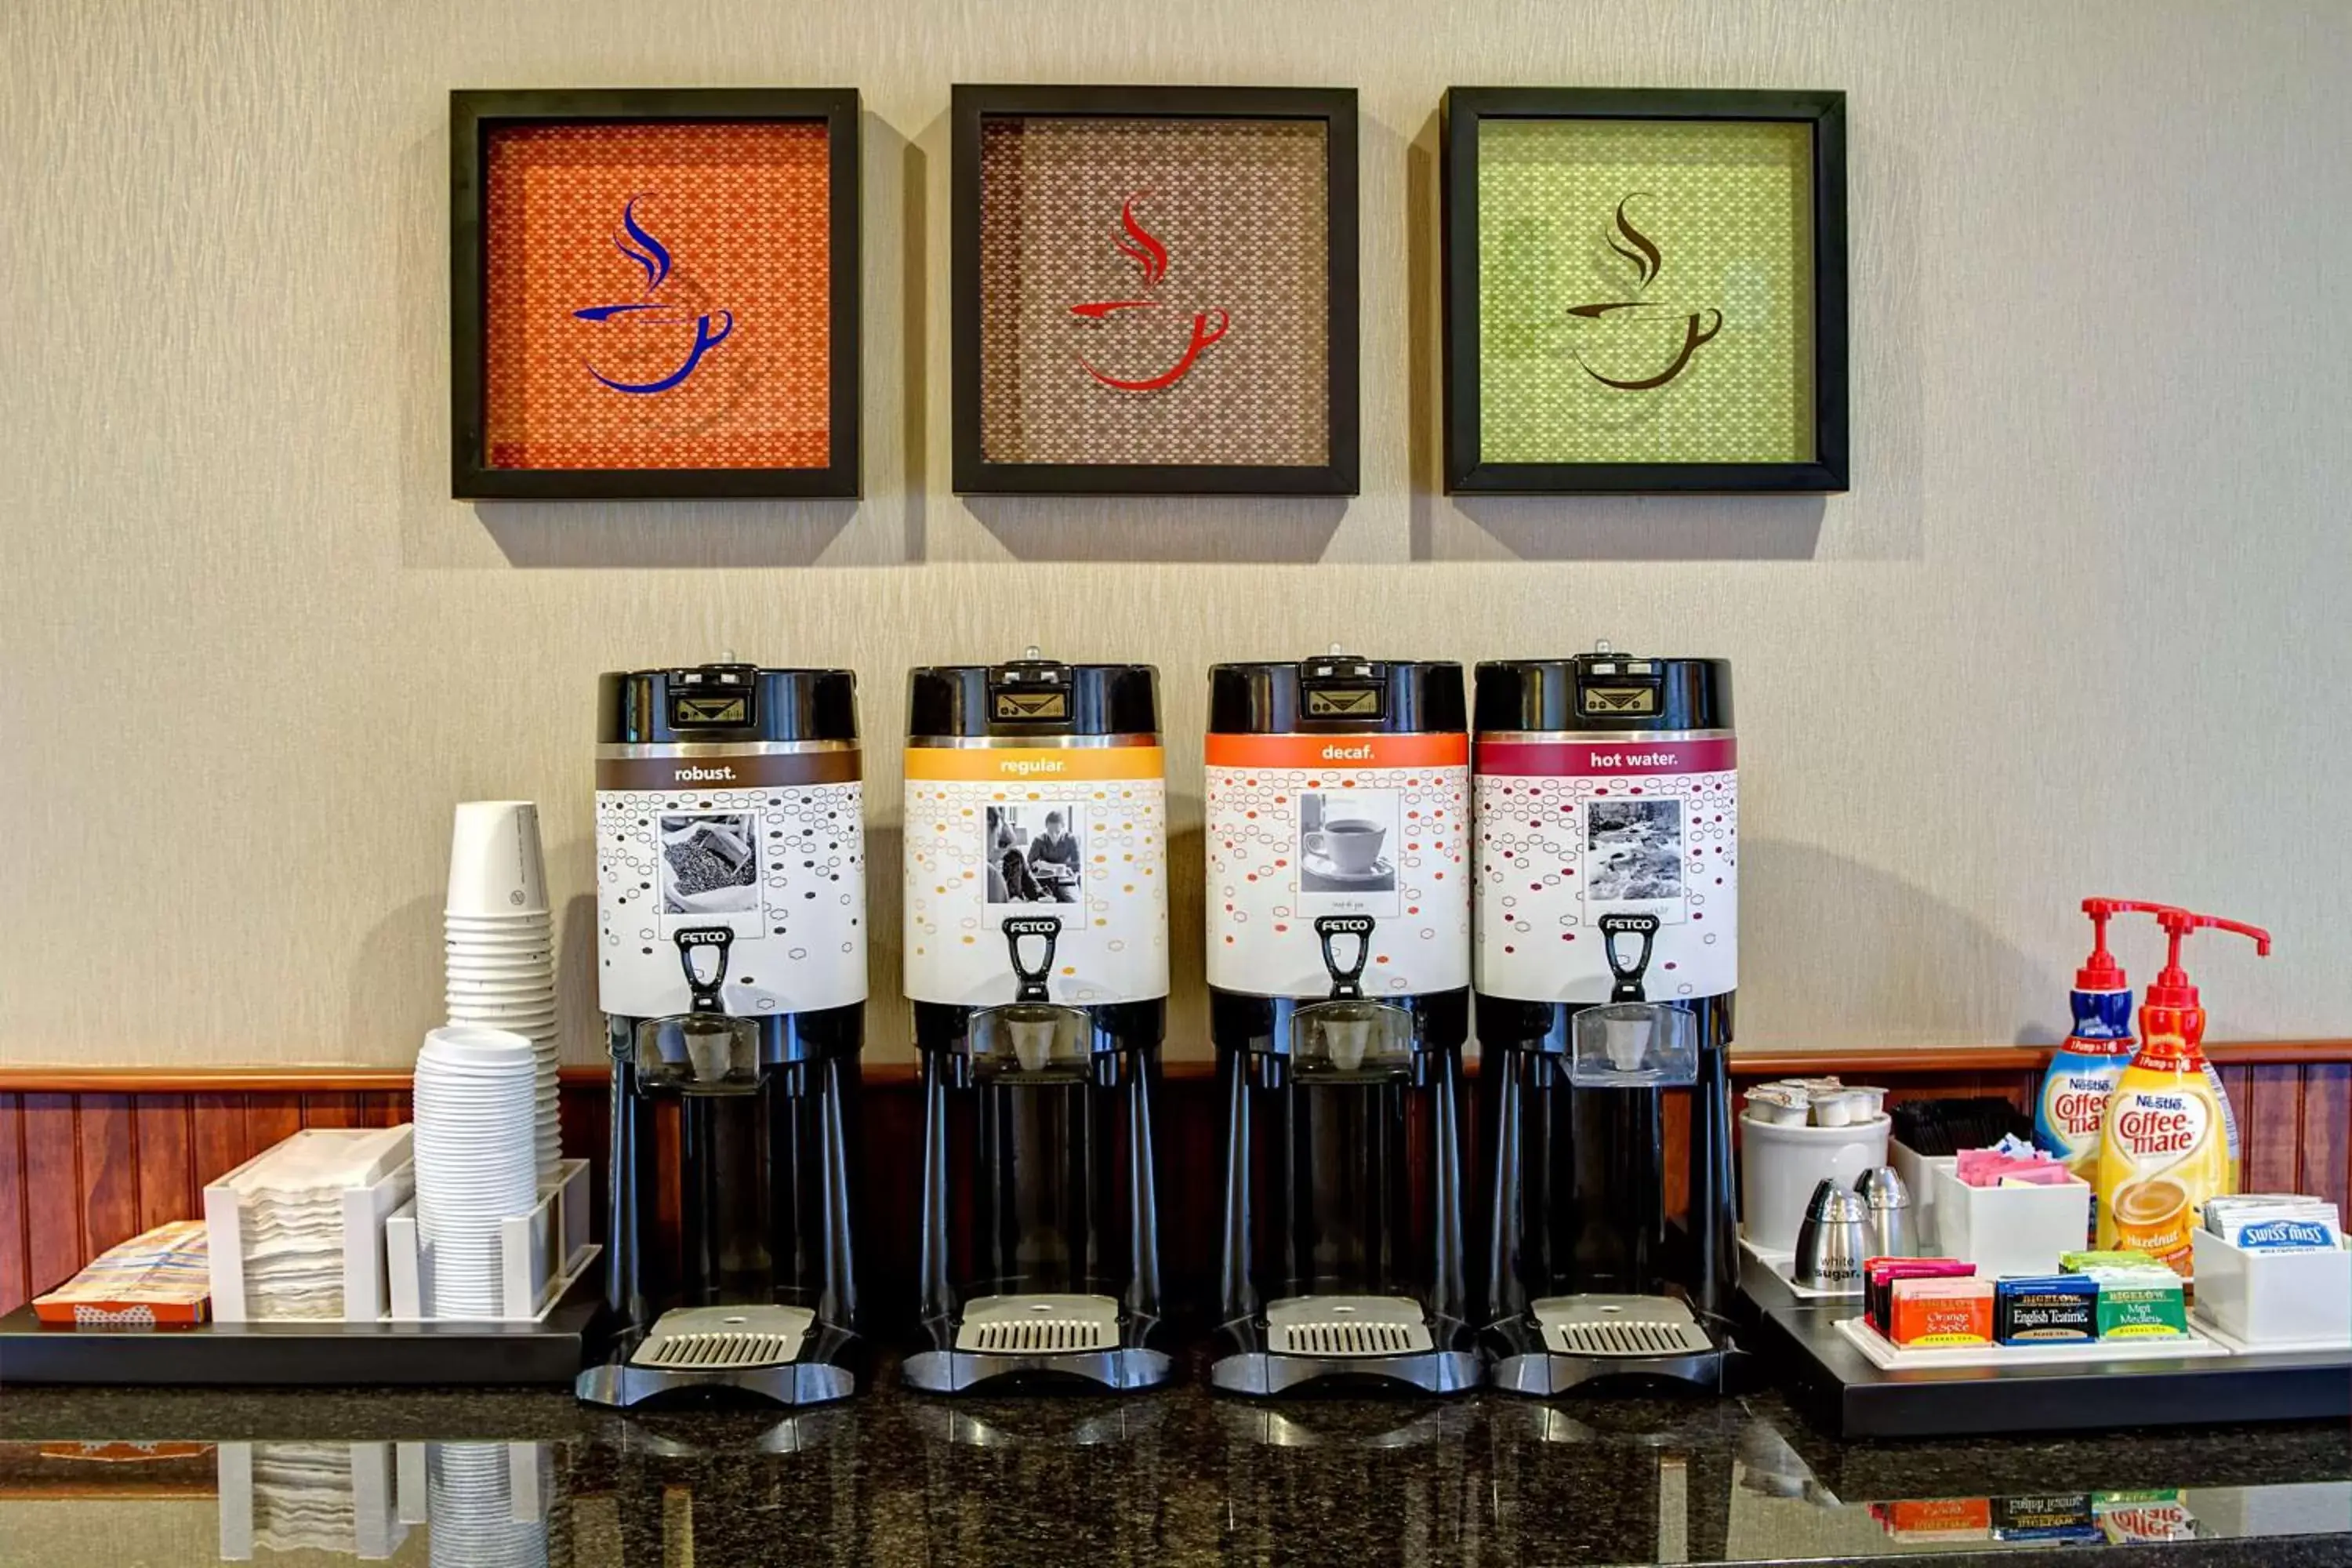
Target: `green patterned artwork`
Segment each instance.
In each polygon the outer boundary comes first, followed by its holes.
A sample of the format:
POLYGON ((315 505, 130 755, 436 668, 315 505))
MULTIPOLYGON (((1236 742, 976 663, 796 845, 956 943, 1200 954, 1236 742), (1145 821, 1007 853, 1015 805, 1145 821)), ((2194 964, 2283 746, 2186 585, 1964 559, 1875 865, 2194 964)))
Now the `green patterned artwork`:
POLYGON ((1493 118, 1482 123, 1477 148, 1479 460, 1505 464, 1809 463, 1815 456, 1812 125, 1781 121, 1493 118))

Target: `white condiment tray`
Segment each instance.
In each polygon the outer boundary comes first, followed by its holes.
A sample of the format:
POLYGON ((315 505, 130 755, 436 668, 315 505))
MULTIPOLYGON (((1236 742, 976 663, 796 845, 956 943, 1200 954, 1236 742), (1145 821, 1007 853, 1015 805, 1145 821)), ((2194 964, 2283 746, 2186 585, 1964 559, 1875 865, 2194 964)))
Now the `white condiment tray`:
POLYGON ((2193 1256, 2198 1273, 2196 1310, 2236 1342, 2257 1351, 2340 1348, 2352 1339, 2352 1257, 2345 1250, 2250 1250, 2201 1228, 2192 1233, 2193 1256))
POLYGON ((2343 1333, 2328 1338, 2248 1342, 2217 1325, 2200 1305, 2190 1308, 2189 1318, 2193 1330, 2238 1354, 2291 1354, 2311 1352, 2326 1353, 2352 1352, 2352 1324, 2343 1333))
POLYGON ((1858 1280, 1849 1285, 1825 1289, 1799 1284, 1792 1277, 1793 1253, 1762 1247, 1743 1237, 1739 1239, 1741 1247, 1776 1277, 1794 1296, 1804 1300, 1858 1300, 1864 1293, 1863 1283, 1858 1280))
POLYGON ((1860 1317, 1837 1321, 1835 1330, 1881 1370, 1988 1369, 2030 1365, 2095 1364, 2126 1361, 2168 1361, 2228 1356, 2232 1350, 2191 1329, 2185 1337, 2150 1340, 2110 1339, 2079 1344, 1968 1345, 1919 1348, 1895 1346, 1860 1317))

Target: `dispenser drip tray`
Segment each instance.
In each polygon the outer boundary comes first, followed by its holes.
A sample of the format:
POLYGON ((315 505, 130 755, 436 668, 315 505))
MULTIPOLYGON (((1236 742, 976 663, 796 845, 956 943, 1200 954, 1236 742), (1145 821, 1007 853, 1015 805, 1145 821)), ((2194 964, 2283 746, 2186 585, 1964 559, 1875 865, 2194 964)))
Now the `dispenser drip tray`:
POLYGON ((1713 1350, 1713 1343, 1686 1304, 1672 1297, 1641 1295, 1585 1295, 1540 1299, 1529 1308, 1549 1350, 1559 1355, 1610 1359, 1692 1355, 1713 1350))
POLYGON ((1273 1353, 1325 1359, 1391 1356, 1422 1353, 1433 1350, 1433 1341, 1422 1307, 1409 1298, 1381 1296, 1317 1296, 1287 1299, 1271 1303, 1266 1310, 1266 1349, 1273 1353))
POLYGON ((813 1310, 788 1305, 675 1309, 658 1319, 630 1357, 631 1364, 670 1372, 742 1371, 789 1364, 798 1357, 816 1320, 813 1310))
POLYGON ((980 1297, 968 1302, 957 1329, 955 1349, 960 1352, 1010 1355, 1050 1355, 1114 1349, 1119 1343, 1119 1304, 1110 1297, 1090 1294, 1036 1294, 980 1297))

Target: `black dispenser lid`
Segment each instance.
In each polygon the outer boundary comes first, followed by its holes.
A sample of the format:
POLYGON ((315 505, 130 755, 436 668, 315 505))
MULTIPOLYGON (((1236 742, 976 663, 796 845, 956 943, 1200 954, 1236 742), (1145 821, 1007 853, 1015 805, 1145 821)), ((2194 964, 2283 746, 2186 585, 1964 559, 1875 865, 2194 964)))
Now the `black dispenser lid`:
POLYGON ((599 679, 598 735, 602 743, 654 744, 819 741, 855 742, 857 738, 855 673, 847 669, 769 668, 732 662, 688 667, 604 673, 599 679))
POLYGON ((1004 664, 918 667, 909 671, 908 734, 912 739, 1094 735, 1158 735, 1157 668, 1139 664, 1063 664, 1033 656, 1004 664))
POLYGON ((1352 734, 1463 732, 1466 725, 1462 666, 1453 661, 1380 660, 1335 653, 1296 662, 1223 663, 1212 667, 1209 732, 1223 734, 1352 734))
POLYGON ((1479 732, 1674 731, 1728 730, 1733 727, 1730 663, 1722 658, 1653 658, 1605 650, 1566 658, 1481 662, 1475 671, 1475 723, 1479 732))

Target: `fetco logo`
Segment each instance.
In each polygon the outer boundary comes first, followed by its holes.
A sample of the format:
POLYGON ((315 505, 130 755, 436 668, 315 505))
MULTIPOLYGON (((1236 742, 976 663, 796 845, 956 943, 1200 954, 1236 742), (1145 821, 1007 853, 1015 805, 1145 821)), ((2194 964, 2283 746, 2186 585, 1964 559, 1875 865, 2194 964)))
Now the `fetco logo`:
POLYGON ((677 783, 683 784, 706 782, 719 783, 732 782, 736 776, 732 766, 706 768, 688 766, 675 770, 673 776, 677 783))

